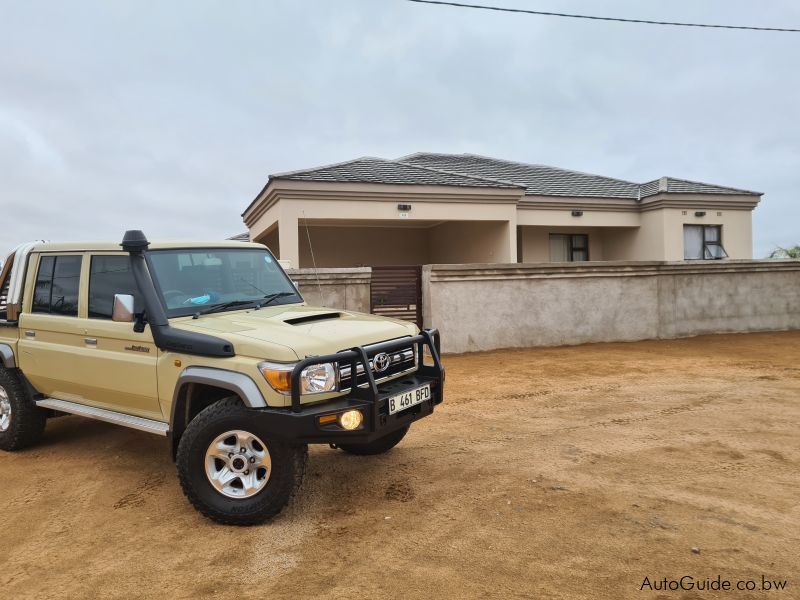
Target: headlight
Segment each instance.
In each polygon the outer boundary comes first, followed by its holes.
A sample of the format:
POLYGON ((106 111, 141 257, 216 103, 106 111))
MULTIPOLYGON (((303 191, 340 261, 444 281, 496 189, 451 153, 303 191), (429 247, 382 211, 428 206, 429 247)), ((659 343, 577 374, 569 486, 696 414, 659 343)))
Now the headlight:
MULTIPOLYGON (((322 363, 324 364, 311 365, 302 370, 300 377, 300 393, 304 395, 324 393, 336 391, 337 385, 337 371, 332 363, 322 363)), ((287 395, 291 393, 291 374, 295 364, 287 364, 263 362, 258 365, 260 371, 270 385, 279 393, 287 395)))
POLYGON ((312 365, 302 370, 300 377, 301 394, 312 394, 330 392, 336 390, 336 370, 333 364, 328 363, 312 365))

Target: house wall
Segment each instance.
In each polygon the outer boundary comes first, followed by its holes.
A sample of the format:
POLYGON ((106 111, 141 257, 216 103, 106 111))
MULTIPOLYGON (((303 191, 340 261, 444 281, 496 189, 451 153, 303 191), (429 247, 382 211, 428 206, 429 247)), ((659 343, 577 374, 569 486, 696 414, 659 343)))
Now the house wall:
POLYGON ((510 227, 508 222, 484 221, 475 222, 453 221, 438 225, 430 230, 430 250, 431 262, 446 264, 508 262, 516 260, 516 227, 510 227))
POLYGON ((636 256, 633 252, 634 239, 639 235, 639 228, 609 228, 599 233, 601 243, 603 250, 603 259, 609 261, 632 260, 637 260, 636 256))
POLYGON ((664 243, 664 260, 675 261, 684 260, 683 229, 683 224, 722 225, 722 243, 730 259, 749 259, 753 258, 752 237, 752 212, 740 210, 724 210, 706 209, 700 203, 696 209, 681 209, 669 208, 663 209, 664 243), (697 217, 693 214, 697 211, 705 211, 706 215, 702 217, 697 217))
POLYGON ((612 233, 602 228, 593 228, 572 226, 568 227, 538 227, 522 226, 519 231, 521 250, 521 263, 533 263, 550 262, 550 256, 549 237, 551 233, 558 234, 588 234, 589 246, 589 260, 594 261, 606 260, 604 247, 606 238, 612 233))
POLYGON ((759 200, 755 197, 714 194, 658 194, 633 204, 631 200, 602 198, 524 197, 520 189, 467 188, 451 186, 326 183, 322 182, 274 181, 245 212, 244 217, 252 238, 278 249, 279 257, 301 267, 311 265, 301 224, 308 222, 313 226, 347 225, 349 221, 358 221, 358 227, 369 225, 384 228, 384 240, 352 228, 347 239, 335 244, 330 231, 317 234, 326 250, 321 265, 340 266, 363 264, 502 262, 517 260, 517 226, 522 226, 520 244, 523 262, 550 261, 546 232, 589 233, 591 260, 683 260, 683 223, 721 224, 723 228, 723 244, 731 259, 752 259, 752 210, 759 200), (437 235, 428 237, 425 247, 422 233, 408 234, 416 242, 403 259, 380 242, 400 243, 403 235, 390 232, 394 225, 432 227, 437 235), (411 210, 400 211, 397 204, 411 204, 411 210), (581 217, 572 217, 572 210, 583 210, 581 217), (695 211, 706 211, 706 217, 694 217, 695 211))
POLYGON ((277 226, 270 231, 261 236, 259 240, 254 240, 267 246, 276 257, 280 257, 279 234, 277 226))
MULTIPOLYGON (((280 203, 276 203, 266 210, 256 219, 247 225, 249 234, 251 240, 267 244, 274 253, 276 251, 270 245, 266 243, 264 238, 271 234, 277 235, 277 230, 280 214, 280 203)), ((278 248, 277 238, 271 242, 278 248)))
POLYGON ((429 246, 430 229, 423 228, 401 227, 396 228, 367 226, 309 226, 308 231, 302 224, 298 236, 300 248, 300 267, 311 267, 313 263, 309 241, 309 235, 317 267, 347 267, 422 264, 431 262, 429 246))
MULTIPOLYGON (((516 260, 517 251, 510 251, 518 230, 507 221, 492 221, 479 219, 475 221, 453 221, 416 228, 371 226, 367 220, 353 227, 309 226, 319 266, 336 267, 371 265, 490 262, 502 263, 516 260)), ((752 214, 750 210, 708 209, 699 203, 696 208, 660 208, 633 215, 639 223, 637 227, 586 226, 585 223, 613 223, 620 213, 608 213, 601 219, 566 218, 551 211, 539 211, 546 214, 554 213, 545 225, 521 226, 518 231, 522 263, 549 262, 549 233, 572 233, 589 235, 591 260, 613 261, 618 260, 683 260, 683 224, 722 225, 723 245, 731 259, 752 259, 752 214), (704 211, 706 216, 695 217, 695 211, 704 211), (550 225, 563 222, 570 225, 550 225)), ((296 236, 301 267, 311 266, 307 236, 303 225, 298 224, 296 236)), ((256 240, 267 245, 276 255, 281 256, 279 228, 274 226, 256 240)), ((345 207, 340 216, 364 215, 363 211, 345 207)), ((625 214, 623 222, 628 223, 631 215, 625 214)), ((536 211, 523 211, 529 216, 536 211)))
MULTIPOLYGON (((522 226, 547 226, 572 228, 577 227, 638 227, 640 223, 640 213, 636 210, 631 210, 631 201, 626 201, 629 210, 588 210, 577 198, 571 204, 569 198, 558 203, 564 207, 558 210, 552 209, 535 209, 526 204, 518 208, 517 223, 522 226), (571 215, 573 209, 579 209, 584 213, 578 217, 571 215)), ((544 198, 543 203, 548 202, 544 198)))
POLYGON ((317 267, 349 267, 399 265, 481 263, 508 262, 514 259, 510 254, 508 223, 501 222, 477 221, 454 221, 433 226, 421 227, 379 227, 367 225, 347 226, 309 226, 307 232, 305 225, 301 224, 298 236, 300 248, 300 267, 307 268, 313 265, 311 249, 308 240, 310 236, 317 267))
POLYGON ((750 261, 641 262, 586 263, 543 265, 428 265, 423 268, 423 314, 425 326, 433 326, 441 330, 443 351, 456 353, 510 347, 544 346, 681 337, 713 333, 800 329, 800 305, 796 300, 800 282, 800 261, 750 261))
MULTIPOLYGON (((424 227, 454 220, 487 223, 502 221, 508 223, 505 228, 489 229, 476 240, 476 248, 483 248, 495 254, 478 255, 476 249, 465 250, 466 254, 481 262, 502 262, 513 260, 516 254, 516 204, 522 192, 516 189, 452 188, 445 186, 381 185, 368 184, 356 185, 339 185, 321 184, 306 190, 295 185, 284 193, 294 195, 275 199, 271 207, 260 210, 257 203, 244 214, 252 239, 260 241, 277 227, 281 260, 290 260, 292 265, 309 266, 302 254, 304 224, 332 226, 358 221, 357 226, 373 225, 391 228, 393 223, 403 228, 417 224, 424 227), (411 211, 400 211, 397 206, 402 203, 412 205, 411 211), (506 245, 503 250, 498 249, 501 243, 506 245), (498 235, 505 235, 501 242, 498 235)), ((362 246, 357 265, 365 262, 373 248, 362 246)), ((462 226, 454 226, 452 230, 476 231, 462 226)), ((401 264, 409 264, 414 257, 408 257, 401 264)), ((352 258, 347 251, 343 251, 351 264, 352 258)), ((443 235, 449 235, 452 231, 446 228, 443 235)), ((310 182, 300 182, 310 187, 310 182)))
POLYGON ((632 260, 651 261, 665 260, 664 237, 665 229, 663 209, 640 213, 640 226, 630 231, 623 232, 620 236, 606 236, 607 260, 632 260))

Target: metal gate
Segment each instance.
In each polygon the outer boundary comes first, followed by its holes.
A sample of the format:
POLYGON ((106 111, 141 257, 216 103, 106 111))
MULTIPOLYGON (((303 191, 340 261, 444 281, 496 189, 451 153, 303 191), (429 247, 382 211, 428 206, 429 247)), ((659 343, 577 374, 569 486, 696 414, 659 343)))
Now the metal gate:
POLYGON ((373 314, 401 319, 414 322, 422 329, 422 309, 421 266, 416 266, 390 266, 372 267, 370 309, 373 314))

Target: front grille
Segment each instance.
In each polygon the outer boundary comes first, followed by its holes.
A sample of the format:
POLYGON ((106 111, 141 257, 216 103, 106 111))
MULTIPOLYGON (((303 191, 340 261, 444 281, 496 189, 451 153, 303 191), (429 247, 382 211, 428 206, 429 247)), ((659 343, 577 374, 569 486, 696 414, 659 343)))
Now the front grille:
MULTIPOLYGON (((373 358, 376 353, 369 353, 369 347, 365 348, 368 354, 370 368, 373 372, 376 383, 380 383, 400 375, 416 370, 417 366, 417 354, 414 347, 409 347, 386 353, 391 361, 387 369, 379 373, 375 372, 373 366, 373 358)), ((339 365, 340 391, 349 391, 352 385, 351 376, 351 363, 343 360, 339 365)), ((357 363, 356 368, 356 382, 359 387, 367 384, 367 378, 364 372, 363 364, 357 363)))

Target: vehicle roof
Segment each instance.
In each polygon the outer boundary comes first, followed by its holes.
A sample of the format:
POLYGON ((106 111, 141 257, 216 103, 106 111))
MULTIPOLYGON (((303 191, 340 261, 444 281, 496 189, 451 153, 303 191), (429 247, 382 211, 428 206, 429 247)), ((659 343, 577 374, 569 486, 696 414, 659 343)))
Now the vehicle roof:
MULTIPOLYGON (((262 244, 238 241, 216 240, 206 240, 204 241, 156 241, 150 242, 149 250, 188 249, 220 248, 235 249, 264 249, 262 244)), ((98 242, 66 242, 54 243, 46 242, 36 244, 31 251, 36 252, 76 252, 99 251, 122 251, 120 242, 98 242)))

